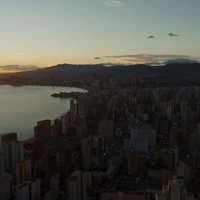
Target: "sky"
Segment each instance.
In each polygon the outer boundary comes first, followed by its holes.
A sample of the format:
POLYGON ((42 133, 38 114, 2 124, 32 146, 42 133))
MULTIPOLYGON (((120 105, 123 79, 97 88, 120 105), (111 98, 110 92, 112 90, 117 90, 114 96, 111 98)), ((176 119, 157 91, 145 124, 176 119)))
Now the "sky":
POLYGON ((200 0, 0 0, 0 66, 12 65, 35 66, 44 67, 62 63, 84 64, 89 63, 109 63, 113 62, 122 63, 148 63, 157 62, 163 59, 178 58, 184 58, 200 60, 200 47, 199 43, 200 29, 200 0))

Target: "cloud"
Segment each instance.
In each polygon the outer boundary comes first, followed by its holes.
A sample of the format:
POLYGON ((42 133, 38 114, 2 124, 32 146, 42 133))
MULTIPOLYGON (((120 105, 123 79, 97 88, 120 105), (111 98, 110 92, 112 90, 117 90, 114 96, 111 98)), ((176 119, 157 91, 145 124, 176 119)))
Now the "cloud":
POLYGON ((169 35, 167 36, 174 37, 179 37, 181 35, 173 33, 172 32, 167 34, 169 35))
POLYGON ((20 56, 25 56, 25 53, 21 52, 16 55, 20 56))
POLYGON ((120 7, 126 5, 120 0, 108 0, 104 1, 104 3, 106 6, 115 7, 120 7))
POLYGON ((30 71, 34 70, 39 69, 37 66, 29 65, 25 66, 19 65, 7 65, 5 66, 0 66, 0 73, 8 73, 19 72, 26 71, 30 71))
POLYGON ((151 35, 146 38, 148 39, 152 39, 157 38, 155 36, 151 35))
POLYGON ((108 56, 104 56, 105 59, 107 59, 107 62, 115 63, 132 64, 143 64, 156 65, 160 65, 165 64, 166 61, 180 59, 189 59, 198 61, 198 59, 192 57, 187 55, 177 55, 159 54, 138 54, 134 55, 118 55, 108 56))

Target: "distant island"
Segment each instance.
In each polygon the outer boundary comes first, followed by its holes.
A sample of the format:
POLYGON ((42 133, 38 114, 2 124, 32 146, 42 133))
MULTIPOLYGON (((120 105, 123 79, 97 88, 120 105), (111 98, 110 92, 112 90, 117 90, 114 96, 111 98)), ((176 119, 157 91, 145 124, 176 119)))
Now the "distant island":
POLYGON ((70 93, 66 92, 61 92, 59 93, 55 93, 51 95, 52 97, 65 98, 73 98, 77 99, 79 97, 84 93, 82 92, 68 92, 70 93))

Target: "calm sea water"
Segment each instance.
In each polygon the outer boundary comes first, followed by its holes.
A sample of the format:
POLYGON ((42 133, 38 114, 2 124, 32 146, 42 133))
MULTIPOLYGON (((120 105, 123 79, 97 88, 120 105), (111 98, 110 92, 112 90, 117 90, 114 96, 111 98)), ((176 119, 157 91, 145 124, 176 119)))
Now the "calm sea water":
POLYGON ((52 97, 51 98, 51 94, 61 92, 67 92, 76 91, 85 92, 85 90, 77 88, 67 87, 59 87, 37 86, 25 86, 15 87, 7 85, 0 85, 0 134, 9 132, 13 131, 18 133, 18 139, 23 140, 27 139, 33 136, 33 128, 39 120, 50 119, 52 120, 59 117, 65 113, 69 110, 70 99, 63 99, 52 97))

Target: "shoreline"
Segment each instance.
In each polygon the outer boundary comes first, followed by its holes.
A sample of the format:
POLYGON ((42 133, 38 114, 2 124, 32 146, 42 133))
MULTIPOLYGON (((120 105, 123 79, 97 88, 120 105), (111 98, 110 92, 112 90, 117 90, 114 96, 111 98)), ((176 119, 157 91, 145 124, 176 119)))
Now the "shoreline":
POLYGON ((57 85, 53 84, 55 85, 49 84, 17 84, 5 83, 1 83, 0 81, 0 85, 7 85, 15 87, 19 87, 30 86, 38 86, 47 87, 45 86, 50 87, 61 87, 66 88, 64 87, 72 88, 76 88, 86 90, 88 91, 91 90, 91 87, 83 85, 79 85, 78 83, 78 85, 74 84, 70 85, 69 83, 69 85, 55 84, 57 85))
MULTIPOLYGON (((61 85, 63 86, 53 85, 40 85, 42 84, 36 85, 30 85, 26 84, 26 85, 15 86, 11 84, 1 84, 0 82, 0 86, 4 86, 21 87, 28 86, 32 87, 36 86, 35 87, 39 86, 37 87, 54 87, 71 88, 75 88, 84 90, 86 91, 80 92, 66 92, 54 93, 57 94, 62 94, 64 93, 65 95, 68 94, 68 97, 60 97, 59 95, 59 98, 68 99, 72 98, 76 99, 76 97, 75 96, 71 96, 71 94, 75 94, 75 93, 80 95, 80 94, 84 93, 88 93, 89 91, 87 89, 79 87, 71 86, 65 86, 61 85)), ((25 144, 30 143, 28 144, 33 143, 34 143, 34 132, 33 135, 26 139, 19 139, 17 140, 25 144)), ((50 119, 51 121, 52 122, 57 119, 60 119, 61 118, 69 112, 70 111, 66 111, 64 112, 59 116, 53 119, 50 119)), ((3 134, 9 133, 9 130, 8 132, 4 132, 0 133, 0 135, 3 134)), ((56 97, 52 95, 54 94, 50 94, 49 97, 56 97)), ((37 121, 34 122, 37 123, 37 121)), ((34 127, 33 125, 32 129, 34 127)), ((44 118, 43 120, 45 120, 44 118)), ((39 119, 38 121, 40 121, 39 119)), ((17 134, 18 136, 18 133, 17 134)))

